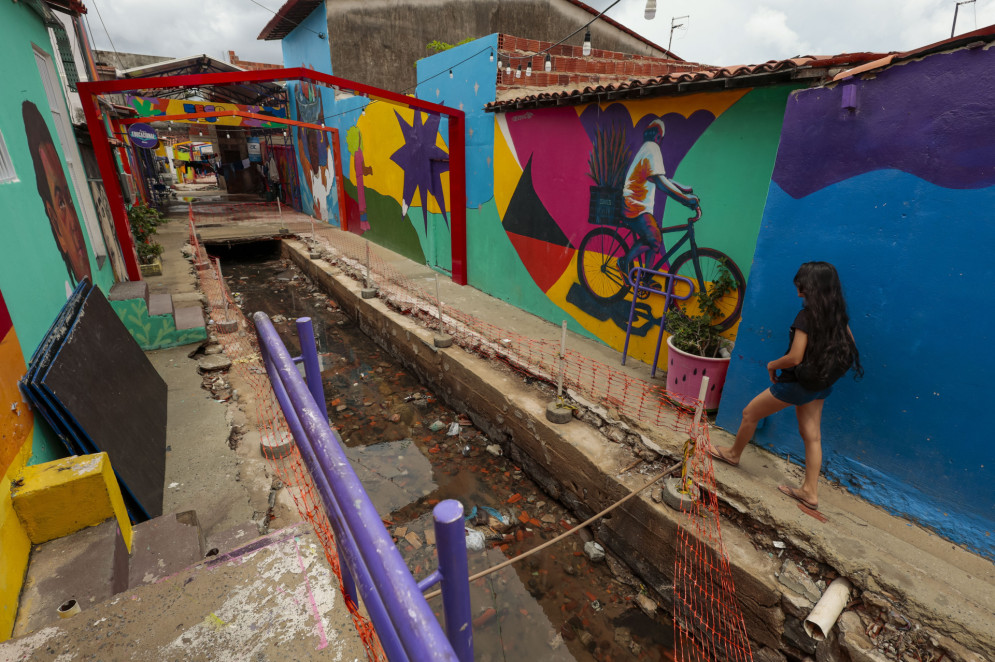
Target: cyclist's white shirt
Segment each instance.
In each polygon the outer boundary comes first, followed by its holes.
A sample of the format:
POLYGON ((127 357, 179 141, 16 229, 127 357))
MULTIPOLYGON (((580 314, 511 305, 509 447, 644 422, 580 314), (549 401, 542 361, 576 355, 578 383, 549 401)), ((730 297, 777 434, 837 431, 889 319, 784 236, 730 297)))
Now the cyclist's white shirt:
POLYGON ((659 145, 653 141, 647 141, 641 147, 633 159, 626 176, 626 186, 623 191, 625 199, 625 215, 630 218, 635 218, 644 213, 652 214, 654 209, 656 185, 648 180, 654 176, 666 176, 665 166, 659 145))

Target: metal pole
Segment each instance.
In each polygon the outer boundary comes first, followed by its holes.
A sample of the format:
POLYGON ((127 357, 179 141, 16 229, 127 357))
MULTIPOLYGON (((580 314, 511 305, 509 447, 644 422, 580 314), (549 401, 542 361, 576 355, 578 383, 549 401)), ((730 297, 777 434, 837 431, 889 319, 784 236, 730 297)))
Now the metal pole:
POLYGON ((559 370, 557 388, 557 397, 562 399, 562 388, 564 375, 565 359, 565 349, 567 329, 567 320, 562 320, 562 328, 559 358, 559 370))
POLYGON ((317 350, 311 317, 301 317, 296 320, 298 336, 301 348, 301 355, 305 368, 305 377, 308 388, 318 407, 319 411, 323 412, 326 420, 328 419, 326 401, 322 383, 320 361, 317 350))
MULTIPOLYGON (((319 415, 308 390, 268 316, 258 311, 253 316, 260 343, 266 345, 279 377, 283 380, 291 403, 314 450, 320 472, 325 475, 335 501, 341 505, 343 521, 351 533, 356 536, 356 545, 373 578, 377 581, 376 589, 390 609, 393 624, 408 656, 418 659, 456 659, 440 625, 421 596, 418 586, 385 528, 380 522, 380 516, 370 500, 343 451, 339 437, 319 415)), ((374 621, 378 628, 388 625, 374 621)))
MULTIPOLYGON (((323 475, 319 470, 315 470, 312 466, 317 467, 313 451, 277 370, 268 353, 264 343, 260 343, 260 351, 274 393, 286 420, 291 433, 312 477, 315 481, 324 502, 326 513, 339 532, 344 530, 344 522, 340 509, 331 494, 323 475), (327 492, 321 488, 323 480, 327 492)), ((359 596, 355 578, 350 568, 357 564, 341 565, 342 588, 347 598, 359 605, 359 596)), ((336 550, 340 559, 346 559, 348 554, 358 557, 358 550, 349 551, 356 545, 349 536, 335 535, 336 550)), ((366 600, 367 610, 373 612, 370 608, 370 600, 366 600)), ((362 574, 358 568, 355 573, 363 580, 362 574)))
POLYGON ((443 330, 443 323, 442 306, 440 294, 440 290, 438 274, 436 271, 435 276, 435 286, 437 302, 437 308, 439 323, 439 328, 440 334, 443 330))
POLYGON ((365 284, 367 290, 370 286, 370 254, 369 241, 367 240, 365 244, 366 265, 365 284))
POLYGON ((460 501, 448 499, 440 502, 433 510, 434 523, 439 561, 439 569, 442 577, 441 586, 447 637, 460 662, 471 662, 474 658, 470 595, 468 578, 469 574, 465 539, 464 510, 460 501))

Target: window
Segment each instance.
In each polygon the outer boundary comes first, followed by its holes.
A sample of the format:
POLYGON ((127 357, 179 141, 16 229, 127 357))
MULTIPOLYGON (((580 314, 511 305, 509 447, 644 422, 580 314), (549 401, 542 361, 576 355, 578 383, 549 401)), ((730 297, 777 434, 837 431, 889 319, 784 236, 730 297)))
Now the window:
POLYGON ((18 181, 12 162, 3 137, 2 132, 0 132, 0 183, 8 183, 18 181))

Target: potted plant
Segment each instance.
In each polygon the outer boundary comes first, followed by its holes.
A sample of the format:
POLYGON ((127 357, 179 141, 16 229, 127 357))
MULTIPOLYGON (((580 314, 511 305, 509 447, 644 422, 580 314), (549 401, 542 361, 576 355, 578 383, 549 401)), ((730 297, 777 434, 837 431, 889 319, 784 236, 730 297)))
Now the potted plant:
POLYGON ((131 206, 128 212, 129 222, 134 240, 141 273, 145 276, 162 274, 162 270, 160 257, 163 251, 163 246, 153 239, 157 232, 157 227, 166 221, 165 217, 156 209, 144 204, 131 206))
POLYGON ((697 305, 697 313, 674 305, 666 313, 669 355, 666 385, 667 390, 693 398, 698 398, 703 377, 709 377, 708 390, 705 395, 704 406, 706 410, 717 410, 730 360, 728 349, 732 343, 721 335, 714 322, 722 317, 719 302, 737 287, 728 269, 722 268, 710 289, 698 291, 693 298, 697 305))

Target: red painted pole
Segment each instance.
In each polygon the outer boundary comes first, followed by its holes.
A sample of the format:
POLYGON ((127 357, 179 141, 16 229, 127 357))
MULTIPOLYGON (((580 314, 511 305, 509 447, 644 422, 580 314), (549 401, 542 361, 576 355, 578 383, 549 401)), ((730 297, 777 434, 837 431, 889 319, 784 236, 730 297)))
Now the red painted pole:
POLYGON ((115 230, 125 264, 128 279, 134 281, 142 279, 122 193, 113 158, 109 141, 98 109, 96 96, 86 89, 87 83, 79 83, 79 93, 95 154, 114 223, 115 230))
POLYGON ((466 285, 468 280, 466 211, 466 159, 465 136, 465 116, 463 112, 449 110, 450 197, 451 217, 451 239, 452 281, 460 285, 466 285))

